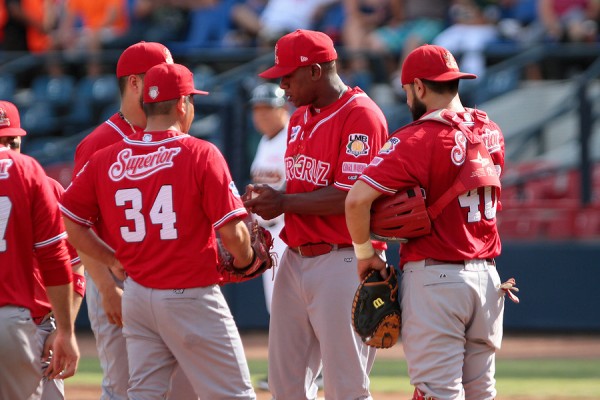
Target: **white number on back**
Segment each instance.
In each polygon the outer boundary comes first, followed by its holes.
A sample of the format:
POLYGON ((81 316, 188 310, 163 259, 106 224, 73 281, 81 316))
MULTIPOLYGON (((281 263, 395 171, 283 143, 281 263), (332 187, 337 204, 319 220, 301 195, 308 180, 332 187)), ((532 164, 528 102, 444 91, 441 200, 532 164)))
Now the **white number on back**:
MULTIPOLYGON (((125 209, 125 216, 127 220, 133 221, 134 225, 133 230, 126 226, 122 226, 120 230, 122 238, 127 242, 141 242, 146 237, 146 228, 144 216, 142 213, 142 193, 138 188, 131 189, 121 189, 116 192, 115 199, 117 206, 125 206, 130 201, 130 207, 125 209)), ((151 223, 157 225, 161 225, 160 234, 161 240, 177 239, 177 229, 175 228, 176 218, 176 214, 173 210, 172 187, 169 185, 162 186, 153 203, 149 215, 151 223)))
POLYGON ((6 231, 10 214, 12 207, 12 203, 8 197, 2 196, 4 197, 0 197, 0 252, 5 252, 7 248, 7 242, 5 238, 6 231))
POLYGON ((497 201, 494 195, 494 191, 492 187, 483 187, 468 191, 458 197, 461 208, 468 208, 468 222, 471 223, 481 221, 482 213, 479 208, 480 206, 480 191, 483 191, 483 214, 486 219, 491 220, 496 217, 497 201))

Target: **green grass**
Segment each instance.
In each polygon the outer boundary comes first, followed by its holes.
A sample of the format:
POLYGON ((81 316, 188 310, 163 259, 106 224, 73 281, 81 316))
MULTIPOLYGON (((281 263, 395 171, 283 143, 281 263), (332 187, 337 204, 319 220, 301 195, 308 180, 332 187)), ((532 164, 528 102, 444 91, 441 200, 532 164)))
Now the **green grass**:
MULTIPOLYGON (((497 370, 496 375, 498 392, 505 396, 517 396, 530 399, 546 399, 550 397, 569 397, 580 399, 600 399, 600 360, 554 359, 524 359, 522 360, 497 360, 497 370)), ((406 361, 400 360, 381 359, 376 361, 371 374, 372 392, 387 392, 412 393, 412 388, 408 382, 406 361)), ((101 380, 101 370, 97 358, 82 358, 79 365, 79 370, 74 377, 67 380, 67 385, 99 385, 101 380)), ((254 360, 249 360, 249 366, 254 382, 267 375, 267 360, 254 360)))

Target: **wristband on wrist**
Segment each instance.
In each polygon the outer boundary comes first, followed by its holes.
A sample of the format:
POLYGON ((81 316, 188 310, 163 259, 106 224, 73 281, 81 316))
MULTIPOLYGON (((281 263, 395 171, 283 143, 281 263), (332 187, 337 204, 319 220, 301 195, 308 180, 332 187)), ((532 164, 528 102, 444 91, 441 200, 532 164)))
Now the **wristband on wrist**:
POLYGON ((371 257, 375 254, 375 251, 370 240, 368 240, 365 242, 360 244, 353 242, 354 251, 356 256, 358 260, 362 260, 367 259, 371 257))
POLYGON ((84 275, 73 273, 73 291, 78 294, 82 297, 84 297, 86 288, 86 279, 84 275))

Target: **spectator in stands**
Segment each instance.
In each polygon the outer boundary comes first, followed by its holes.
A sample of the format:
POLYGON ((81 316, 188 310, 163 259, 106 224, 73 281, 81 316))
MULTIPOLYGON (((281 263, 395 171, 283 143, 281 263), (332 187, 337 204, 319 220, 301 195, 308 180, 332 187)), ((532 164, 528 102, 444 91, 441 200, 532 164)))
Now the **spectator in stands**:
POLYGON ((372 78, 366 53, 370 51, 368 40, 369 34, 376 29, 380 28, 389 22, 392 14, 391 3, 394 0, 343 0, 344 16, 342 31, 342 42, 347 52, 346 56, 347 62, 341 65, 344 69, 342 71, 346 80, 352 86, 357 85, 369 92, 372 78))
POLYGON ((540 24, 536 21, 538 20, 537 5, 538 0, 501 0, 498 4, 499 20, 497 24, 499 32, 499 40, 504 42, 513 43, 526 47, 542 40, 542 30, 540 24))
POLYGON ((81 51, 85 51, 94 58, 102 48, 103 44, 125 33, 128 28, 128 21, 126 13, 126 0, 66 0, 64 12, 59 29, 59 44, 62 49, 71 53, 81 51))
POLYGON ((187 2, 190 10, 188 30, 182 41, 177 41, 169 42, 168 46, 174 54, 181 54, 193 49, 206 48, 222 47, 226 36, 230 29, 229 17, 231 8, 236 0, 198 0, 187 2))
POLYGON ((414 49, 425 43, 431 43, 436 36, 445 28, 445 21, 451 0, 391 0, 392 16, 387 25, 377 29, 368 36, 368 47, 375 51, 390 53, 394 55, 400 55, 402 59, 414 49))
POLYGON ((540 21, 543 25, 547 39, 553 42, 596 42, 598 30, 597 21, 600 15, 600 3, 596 0, 538 0, 538 13, 540 21))
POLYGON ((265 1, 249 0, 232 8, 231 18, 234 25, 246 33, 254 36, 257 43, 261 46, 272 47, 280 37, 297 29, 314 29, 320 19, 332 5, 341 0, 269 0, 265 1))
POLYGON ((7 51, 28 51, 36 53, 42 53, 52 48, 53 42, 51 34, 56 27, 57 19, 57 6, 55 2, 51 0, 4 0, 6 19, 4 27, 4 44, 3 49, 7 51))
POLYGON ((433 43, 448 49, 452 53, 460 56, 460 64, 464 70, 482 77, 485 73, 486 61, 484 52, 487 45, 497 39, 498 33, 496 24, 498 17, 495 1, 489 0, 453 0, 448 13, 451 25, 443 31, 434 39, 433 43))
POLYGON ((187 33, 189 9, 179 2, 176 3, 172 0, 130 0, 128 12, 130 23, 130 27, 125 34, 107 43, 107 47, 113 48, 124 49, 135 43, 142 41, 163 43, 166 42, 179 40, 187 33))

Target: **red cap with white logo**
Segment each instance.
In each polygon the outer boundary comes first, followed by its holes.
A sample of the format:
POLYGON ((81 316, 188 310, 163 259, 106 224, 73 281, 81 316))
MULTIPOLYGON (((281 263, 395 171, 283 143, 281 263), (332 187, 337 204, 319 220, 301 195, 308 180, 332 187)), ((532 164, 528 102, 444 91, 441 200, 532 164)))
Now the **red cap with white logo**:
POLYGON ((6 101, 0 101, 0 137, 26 136, 26 131, 21 128, 19 112, 15 105, 13 103, 6 101))
POLYGON ((282 77, 290 74, 300 67, 307 66, 318 63, 325 63, 337 59, 337 54, 332 39, 324 33, 316 31, 306 30, 299 29, 280 38, 276 44, 275 49, 275 65, 258 75, 266 79, 273 79, 282 77))
POLYGON ((182 96, 194 95, 197 94, 207 96, 208 92, 195 89, 194 86, 193 74, 188 68, 180 64, 159 64, 149 69, 144 78, 144 90, 143 99, 144 103, 154 103, 177 99, 182 96))

